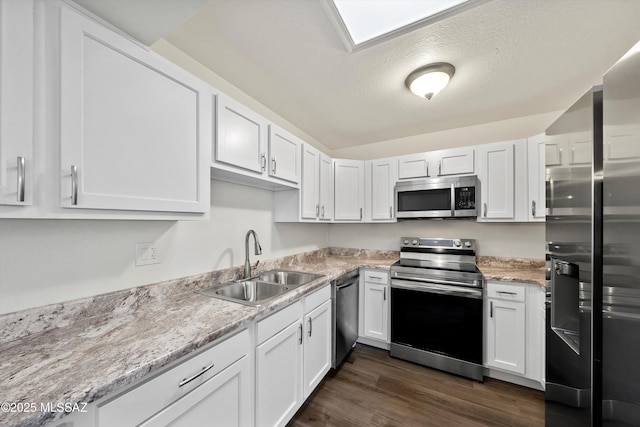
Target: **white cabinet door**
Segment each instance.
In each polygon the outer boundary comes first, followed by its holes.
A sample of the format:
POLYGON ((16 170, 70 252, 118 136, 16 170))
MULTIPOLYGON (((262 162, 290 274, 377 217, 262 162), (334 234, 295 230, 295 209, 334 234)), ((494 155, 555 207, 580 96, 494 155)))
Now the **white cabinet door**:
POLYGON ((378 284, 365 282, 363 288, 363 316, 362 335, 367 338, 371 338, 383 341, 389 341, 388 323, 389 309, 388 304, 389 290, 387 284, 378 284))
POLYGON ((429 153, 430 161, 431 165, 430 176, 438 176, 461 175, 474 173, 474 147, 462 147, 464 148, 448 149, 429 153))
POLYGON ((320 152, 319 181, 319 220, 328 221, 333 219, 333 186, 332 159, 328 156, 320 152))
POLYGON ((61 206, 68 208, 108 209, 203 213, 209 210, 209 155, 211 147, 209 125, 211 121, 211 89, 201 81, 165 60, 63 5, 60 12, 60 76, 61 206))
POLYGON ((301 219, 316 219, 319 215, 320 205, 319 207, 320 175, 320 169, 321 165, 320 161, 321 153, 310 145, 304 144, 302 150, 302 180, 300 192, 301 200, 301 219))
POLYGON ((396 162, 390 159, 380 159, 371 161, 371 169, 370 173, 371 185, 371 220, 390 220, 394 218, 394 200, 395 166, 396 162))
POLYGON ((302 403, 302 326, 300 322, 296 321, 277 334, 260 345, 256 349, 256 426, 284 426, 295 413, 302 403))
POLYGON ((301 160, 301 149, 302 143, 298 138, 276 125, 269 124, 269 162, 268 167, 269 175, 276 178, 292 182, 296 184, 300 182, 301 160))
POLYGON ((225 163, 260 174, 266 171, 267 165, 266 151, 267 145, 268 123, 265 118, 229 97, 220 93, 217 98, 216 120, 217 130, 215 157, 217 161, 225 163))
POLYGON ((481 182, 481 219, 488 219, 499 218, 502 219, 512 219, 515 215, 515 197, 514 190, 515 178, 514 163, 515 159, 514 154, 514 146, 513 142, 505 142, 503 143, 490 144, 482 145, 477 147, 478 154, 480 161, 480 171, 479 178, 481 182))
POLYGON ((334 219, 348 221, 364 221, 364 216, 365 185, 364 180, 364 162, 355 160, 334 159, 334 219))
POLYGON ((241 359, 176 402, 146 421, 140 424, 140 427, 169 427, 218 426, 240 427, 253 425, 251 417, 252 411, 249 406, 251 391, 250 369, 249 358, 246 356, 241 359))
POLYGON ((306 399, 322 380, 331 367, 331 358, 332 334, 331 319, 332 315, 331 310, 331 301, 329 300, 309 313, 304 316, 305 334, 303 350, 304 354, 303 361, 304 370, 303 375, 303 397, 306 399))
POLYGON ((528 213, 529 221, 545 221, 545 207, 546 203, 545 188, 545 134, 540 134, 527 139, 528 155, 528 196, 529 194, 528 213))
POLYGON ((9 205, 31 205, 33 201, 34 154, 33 139, 34 65, 34 3, 30 0, 0 0, 0 204, 9 205))
POLYGON ((489 299, 489 317, 487 327, 487 332, 488 336, 487 343, 487 365, 493 367, 520 374, 525 374, 525 339, 526 335, 525 324, 525 302, 504 301, 495 299, 489 299))
POLYGON ((416 154, 400 156, 398 159, 398 179, 412 179, 428 177, 429 175, 429 165, 427 155, 427 153, 420 153, 416 154))

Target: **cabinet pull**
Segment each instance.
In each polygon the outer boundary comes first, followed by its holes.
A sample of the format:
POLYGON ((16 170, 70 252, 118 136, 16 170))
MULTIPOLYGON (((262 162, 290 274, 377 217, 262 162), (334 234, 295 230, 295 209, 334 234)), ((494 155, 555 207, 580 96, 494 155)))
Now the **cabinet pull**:
POLYGON ((504 291, 496 291, 496 293, 501 294, 511 295, 514 296, 518 294, 516 292, 504 291))
POLYGON ((77 205, 78 199, 78 186, 77 167, 73 164, 71 167, 71 205, 77 205))
POLYGON ((309 327, 308 336, 311 337, 312 335, 312 319, 311 317, 308 319, 309 323, 309 327))
POLYGON ((319 215, 320 206, 318 203, 316 206, 315 212, 315 216, 318 217, 319 215))
POLYGON ((532 216, 535 217, 536 213, 536 202, 534 201, 533 200, 531 204, 532 206, 532 216))
POLYGON ((393 217, 393 208, 391 205, 389 208, 389 218, 392 219, 393 217))
POLYGON ((360 220, 364 219, 363 218, 363 208, 360 208, 360 220))
POLYGON ((487 216, 487 204, 486 202, 483 204, 484 212, 483 216, 486 218, 487 216))
POLYGON ((274 175, 276 174, 277 164, 275 156, 272 160, 272 172, 274 175))
POLYGON ((381 280, 384 278, 380 276, 379 276, 368 275, 369 280, 370 279, 381 280))
POLYGON ((426 176, 427 176, 431 175, 429 173, 429 163, 427 160, 426 169, 426 176))
POLYGON ((188 378, 183 379, 178 385, 178 387, 181 387, 191 382, 201 376, 214 367, 213 363, 209 365, 202 368, 202 370, 198 373, 188 378))
POLYGON ((261 156, 261 170, 264 171, 266 170, 266 157, 264 153, 262 153, 261 156))
POLYGON ((299 325, 299 334, 300 332, 299 339, 299 344, 302 345, 303 341, 303 326, 301 322, 299 325))
POLYGON ((492 319, 493 315, 493 301, 490 301, 490 316, 492 319))
POLYGON ((442 175, 441 174, 441 171, 442 161, 439 161, 439 163, 438 176, 442 175))
POLYGON ((383 288, 383 300, 386 301, 386 288, 387 287, 383 288))
POLYGON ((322 205, 321 210, 321 217, 324 218, 325 216, 325 209, 324 205, 322 205))
POLYGON ((22 156, 18 156, 17 159, 17 202, 25 202, 25 158, 22 156))

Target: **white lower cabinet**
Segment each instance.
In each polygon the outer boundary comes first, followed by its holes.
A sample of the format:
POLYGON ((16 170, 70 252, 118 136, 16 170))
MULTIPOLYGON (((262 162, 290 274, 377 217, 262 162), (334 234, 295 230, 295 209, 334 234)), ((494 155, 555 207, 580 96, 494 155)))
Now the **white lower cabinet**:
POLYGON ((538 285, 509 282, 489 281, 486 288, 485 313, 485 365, 489 370, 489 376, 526 385, 542 388, 543 380, 544 350, 544 292, 538 285), (518 381, 521 377, 525 382, 518 381))
POLYGON ((96 405, 96 427, 119 426, 190 426, 199 425, 250 426, 252 422, 250 402, 251 385, 249 356, 250 342, 249 334, 246 330, 177 365, 132 389, 96 405))
POLYGON ((389 339, 389 318, 390 306, 389 271, 370 269, 364 269, 361 273, 360 291, 359 330, 359 341, 366 344, 388 349, 389 339))
POLYGON ((283 426, 288 422, 330 369, 331 361, 331 297, 330 286, 326 286, 295 303, 258 322, 256 326, 256 381, 255 426, 283 426))

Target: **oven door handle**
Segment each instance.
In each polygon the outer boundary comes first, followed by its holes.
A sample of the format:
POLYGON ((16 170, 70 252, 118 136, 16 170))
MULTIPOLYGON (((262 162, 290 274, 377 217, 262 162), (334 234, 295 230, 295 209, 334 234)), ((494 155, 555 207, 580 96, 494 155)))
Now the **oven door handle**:
POLYGON ((459 296, 468 298, 483 299, 483 293, 482 289, 462 288, 458 286, 452 286, 434 283, 424 283, 416 284, 406 281, 396 280, 392 280, 391 284, 391 288, 409 290, 430 293, 444 294, 454 296, 459 296))
POLYGON ((428 278, 407 274, 402 273, 397 271, 393 273, 393 276, 399 279, 406 279, 410 281, 414 281, 426 283, 432 283, 444 285, 463 286, 468 287, 471 285, 468 283, 460 282, 448 280, 444 280, 438 279, 428 278))

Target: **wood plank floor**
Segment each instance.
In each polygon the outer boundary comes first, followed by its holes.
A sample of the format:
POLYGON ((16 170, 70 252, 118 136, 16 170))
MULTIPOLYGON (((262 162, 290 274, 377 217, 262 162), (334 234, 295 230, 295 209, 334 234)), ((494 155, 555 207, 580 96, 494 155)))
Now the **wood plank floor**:
POLYGON ((289 427, 334 426, 499 426, 544 426, 544 393, 538 391, 485 377, 485 381, 481 383, 390 357, 386 351, 358 344, 348 359, 338 371, 331 371, 290 423, 289 427))

